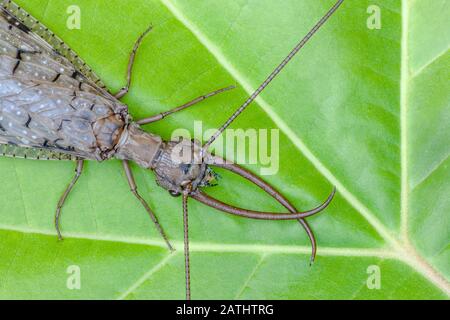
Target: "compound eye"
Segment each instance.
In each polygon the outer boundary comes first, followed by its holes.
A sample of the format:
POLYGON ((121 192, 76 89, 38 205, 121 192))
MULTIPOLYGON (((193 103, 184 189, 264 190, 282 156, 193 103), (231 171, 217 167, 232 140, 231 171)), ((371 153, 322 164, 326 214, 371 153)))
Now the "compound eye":
POLYGON ((169 190, 169 194, 174 197, 177 197, 181 195, 181 193, 174 190, 169 190))

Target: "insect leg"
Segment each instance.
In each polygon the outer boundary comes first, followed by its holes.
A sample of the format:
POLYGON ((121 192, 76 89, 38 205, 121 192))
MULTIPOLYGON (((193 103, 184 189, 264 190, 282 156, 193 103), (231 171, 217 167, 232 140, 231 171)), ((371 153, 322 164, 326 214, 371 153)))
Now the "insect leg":
POLYGON ((59 240, 63 239, 60 231, 59 222, 61 214, 61 210, 64 204, 67 197, 73 188, 75 184, 78 180, 82 173, 83 168, 84 164, 84 160, 77 160, 76 170, 75 171, 75 175, 63 194, 60 199, 58 203, 55 215, 55 226, 59 240))
POLYGON ((127 81, 126 85, 122 88, 115 95, 114 93, 115 98, 120 99, 125 96, 128 92, 130 87, 133 67, 135 58, 137 51, 145 36, 152 30, 152 26, 151 26, 143 33, 142 33, 136 41, 132 51, 130 55, 129 60, 127 71, 127 81))
POLYGON ((213 96, 232 89, 237 88, 233 85, 231 86, 225 87, 209 93, 198 97, 182 105, 165 112, 149 117, 142 119, 137 121, 137 124, 141 125, 150 123, 155 122, 161 120, 167 116, 169 115, 185 109, 213 96))
POLYGON ((170 243, 167 236, 164 231, 162 227, 159 223, 156 216, 155 215, 147 203, 140 195, 137 190, 137 186, 134 179, 131 169, 127 160, 122 160, 123 166, 127 179, 131 191, 135 196, 141 203, 147 212, 154 223, 160 234, 163 238, 167 245, 170 251, 174 251, 174 249, 170 243))

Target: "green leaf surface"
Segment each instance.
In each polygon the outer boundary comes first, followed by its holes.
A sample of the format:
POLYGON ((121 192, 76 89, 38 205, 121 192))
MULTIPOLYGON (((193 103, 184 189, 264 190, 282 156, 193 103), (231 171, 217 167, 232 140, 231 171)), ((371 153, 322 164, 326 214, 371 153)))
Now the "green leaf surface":
MULTIPOLYGON (((450 294, 449 212, 450 208, 450 90, 448 78, 450 63, 449 2, 444 0, 398 1, 347 1, 260 98, 233 124, 233 128, 279 129, 279 173, 265 177, 301 210, 313 207, 325 199, 334 184, 338 191, 328 210, 308 220, 317 234, 319 248, 316 263, 309 268, 309 243, 298 223, 248 220, 223 214, 193 201, 189 202, 193 299, 447 299, 450 294), (381 30, 367 28, 368 6, 377 5, 381 11, 381 30), (381 288, 370 290, 372 268, 380 271, 381 288)), ((128 57, 135 40, 151 23, 154 27, 137 54, 131 91, 124 99, 135 119, 163 111, 218 88, 236 83, 238 88, 145 128, 168 139, 176 129, 185 128, 193 133, 194 121, 202 121, 203 130, 219 127, 311 27, 330 8, 334 1, 294 0, 166 0, 156 1, 22 0, 17 2, 67 42, 95 71, 113 91, 123 87, 128 57), (69 30, 66 25, 68 6, 77 4, 81 10, 81 30, 69 30)), ((184 299, 184 273, 181 198, 174 198, 155 184, 153 174, 133 165, 139 189, 152 206, 178 251, 170 255, 142 207, 129 191, 120 162, 90 163, 65 205, 62 219, 63 241, 58 243, 52 223, 56 202, 73 174, 74 163, 37 161, 0 158, 0 298, 103 299, 184 299), (81 289, 67 289, 71 265, 81 268, 81 289)), ((236 176, 219 171, 223 177, 219 186, 207 191, 224 201, 255 209, 277 211, 283 208, 258 189, 236 176)), ((245 165, 259 175, 262 164, 245 165)))

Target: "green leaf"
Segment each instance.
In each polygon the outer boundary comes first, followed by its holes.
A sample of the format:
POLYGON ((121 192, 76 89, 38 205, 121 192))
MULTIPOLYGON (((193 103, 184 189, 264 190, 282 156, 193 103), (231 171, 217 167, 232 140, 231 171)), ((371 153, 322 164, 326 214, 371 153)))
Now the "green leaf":
MULTIPOLYGON (((327 211, 308 219, 317 235, 319 248, 316 263, 309 268, 309 243, 298 223, 248 220, 223 214, 193 201, 189 202, 193 299, 213 299, 447 299, 450 293, 449 238, 450 182, 450 154, 449 19, 450 4, 444 0, 400 1, 347 1, 264 93, 231 127, 235 128, 280 129, 279 172, 264 178, 282 191, 298 209, 309 209, 324 200, 335 184, 338 194, 327 211), (381 30, 367 28, 368 6, 377 5, 381 10, 381 30), (371 281, 379 270, 381 289, 369 289, 371 281)), ((219 127, 334 2, 325 1, 169 0, 154 1, 20 0, 22 6, 62 38, 88 62, 110 88, 118 90, 124 83, 127 60, 135 40, 151 23, 154 27, 137 54, 131 91, 124 99, 135 118, 163 111, 218 88, 236 83, 238 88, 145 128, 168 139, 175 129, 185 128, 193 132, 195 120, 202 120, 203 130, 219 127), (66 27, 67 7, 75 4, 81 8, 81 30, 70 30, 66 27)), ((46 162, 2 158, 0 168, 0 298, 184 299, 184 276, 181 198, 173 198, 155 184, 153 173, 133 166, 140 191, 151 204, 178 251, 170 255, 142 207, 130 193, 119 161, 90 162, 63 209, 62 225, 65 240, 58 243, 53 226, 53 213, 59 197, 73 174, 74 165, 69 162, 46 162), (81 273, 81 289, 68 289, 72 266, 78 266, 81 273)), ((235 176, 221 172, 224 178, 209 193, 227 202, 261 210, 278 211, 282 208, 262 192, 235 176)), ((259 175, 262 164, 245 165, 259 175)))

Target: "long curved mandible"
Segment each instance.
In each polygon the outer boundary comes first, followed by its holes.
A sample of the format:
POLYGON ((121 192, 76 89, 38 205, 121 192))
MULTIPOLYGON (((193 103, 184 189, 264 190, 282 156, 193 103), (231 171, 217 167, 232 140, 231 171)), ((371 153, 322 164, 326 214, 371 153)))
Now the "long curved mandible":
POLYGON ((210 156, 208 160, 208 164, 224 168, 248 180, 258 186, 290 211, 290 214, 280 213, 273 213, 248 210, 231 206, 200 192, 191 196, 198 201, 222 211, 229 213, 254 219, 275 220, 292 220, 297 219, 305 230, 310 240, 312 249, 311 259, 311 263, 314 261, 317 249, 315 237, 311 229, 308 224, 303 218, 317 213, 326 208, 333 198, 335 192, 335 188, 333 191, 325 202, 321 205, 311 210, 304 212, 299 212, 285 197, 269 184, 259 177, 238 165, 234 163, 217 156, 210 156))
POLYGON ((243 217, 252 219, 267 220, 293 220, 302 219, 316 214, 324 210, 328 205, 331 201, 335 193, 334 187, 332 192, 329 196, 326 201, 317 207, 307 211, 302 212, 286 213, 279 213, 259 211, 251 210, 229 205, 198 190, 190 195, 193 198, 209 206, 220 210, 224 212, 243 217))

